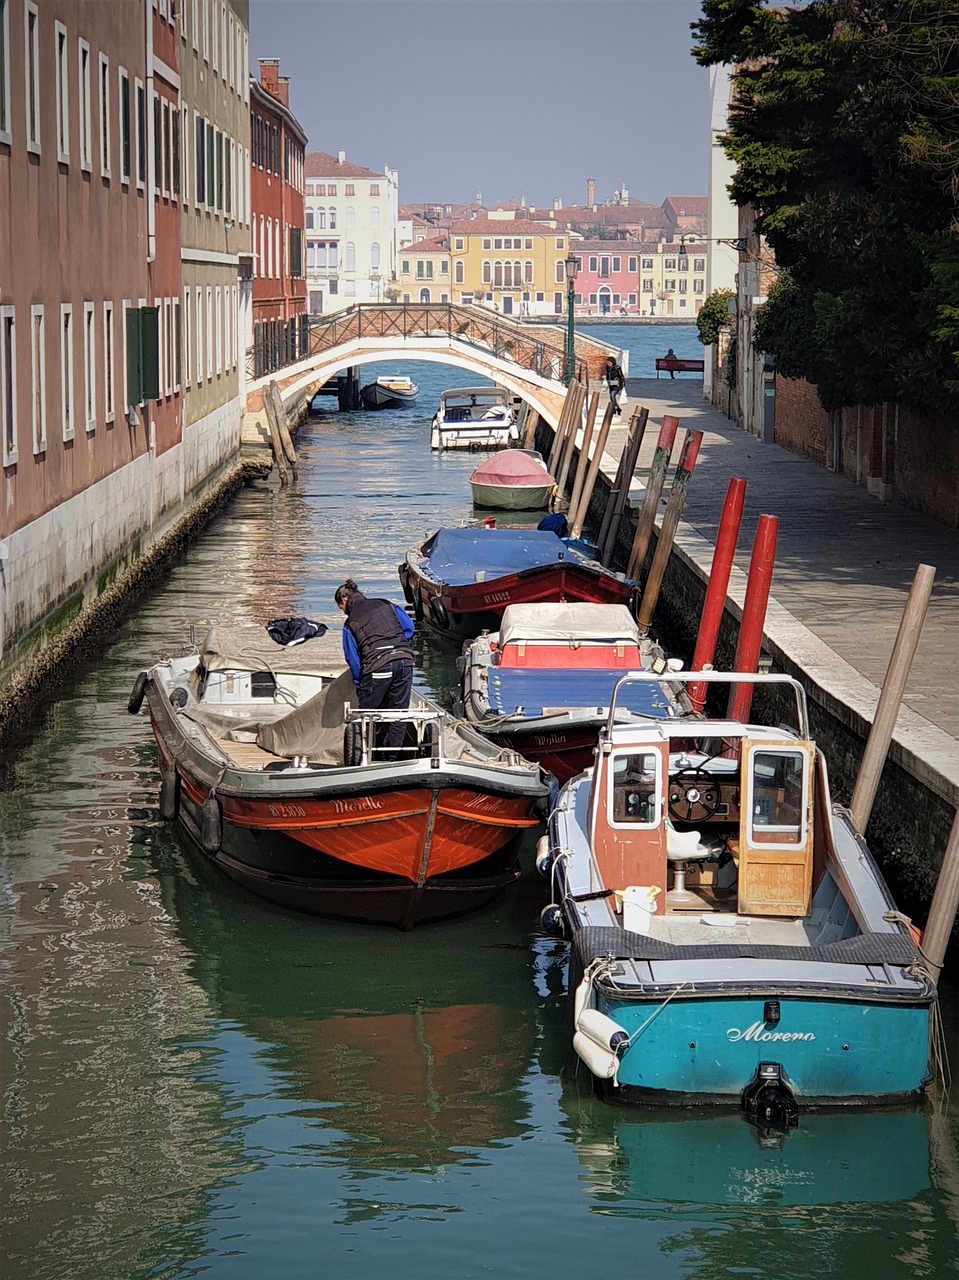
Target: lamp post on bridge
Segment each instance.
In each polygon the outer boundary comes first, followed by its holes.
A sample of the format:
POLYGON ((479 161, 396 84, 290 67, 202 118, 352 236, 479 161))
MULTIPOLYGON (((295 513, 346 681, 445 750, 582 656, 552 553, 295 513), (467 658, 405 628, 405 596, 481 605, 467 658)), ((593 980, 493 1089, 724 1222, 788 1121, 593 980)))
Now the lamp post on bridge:
POLYGON ((571 251, 564 264, 566 273, 567 289, 567 330, 564 381, 568 387, 574 375, 575 365, 574 336, 574 308, 575 296, 574 285, 580 264, 578 258, 571 251))

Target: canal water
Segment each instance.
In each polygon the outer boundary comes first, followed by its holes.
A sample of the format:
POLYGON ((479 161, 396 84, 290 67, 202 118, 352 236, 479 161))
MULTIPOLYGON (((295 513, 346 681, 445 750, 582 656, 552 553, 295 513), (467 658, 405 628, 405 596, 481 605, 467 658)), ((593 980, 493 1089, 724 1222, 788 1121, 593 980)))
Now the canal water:
MULTIPOLYGON (((129 617, 109 647, 78 667, 4 757, 0 779, 0 1252, 10 1280, 262 1280, 476 1277, 632 1275, 681 1280, 942 1277, 955 1274, 959 1225, 959 1132, 954 1104, 875 1115, 807 1116, 783 1144, 763 1144, 737 1114, 634 1112, 599 1103, 573 1061, 565 1027, 564 946, 538 930, 545 885, 529 871, 512 894, 484 912, 408 934, 304 918, 256 900, 207 869, 158 817, 156 755, 146 717, 125 713, 135 673, 157 657, 185 651, 211 622, 303 614, 338 624, 331 593, 344 576, 400 600, 396 571, 402 552, 430 528, 471 517, 466 479, 477 458, 430 455, 427 424, 441 389, 472 380, 440 366, 405 365, 421 388, 418 406, 401 412, 313 415, 298 434, 299 478, 294 488, 248 487, 129 617)), ((455 677, 454 652, 418 636, 418 683, 447 702, 455 677)))

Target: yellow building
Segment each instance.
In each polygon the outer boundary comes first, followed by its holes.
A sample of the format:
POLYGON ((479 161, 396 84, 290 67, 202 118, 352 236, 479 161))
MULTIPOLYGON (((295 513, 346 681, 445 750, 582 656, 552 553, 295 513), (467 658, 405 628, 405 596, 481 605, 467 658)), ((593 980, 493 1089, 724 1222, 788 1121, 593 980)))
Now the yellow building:
POLYGON ((706 243, 686 235, 682 241, 664 241, 652 246, 643 246, 640 259, 640 314, 694 318, 700 309, 705 297, 706 267, 706 243))
POLYGON ((551 224, 508 218, 487 218, 453 222, 450 232, 453 302, 468 303, 479 302, 507 314, 528 315, 563 314, 566 289, 565 262, 569 249, 569 233, 551 224))
POLYGON ((398 290, 399 301, 406 303, 448 303, 453 300, 451 296, 451 273, 449 239, 444 235, 418 241, 405 247, 398 252, 399 274, 396 284, 389 287, 388 294, 398 290))

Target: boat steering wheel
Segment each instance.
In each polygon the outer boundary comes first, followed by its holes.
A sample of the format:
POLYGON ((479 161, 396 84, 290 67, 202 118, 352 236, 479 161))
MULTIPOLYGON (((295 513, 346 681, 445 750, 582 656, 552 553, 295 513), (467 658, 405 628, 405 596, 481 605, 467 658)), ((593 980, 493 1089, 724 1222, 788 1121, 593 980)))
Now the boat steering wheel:
POLYGON ((670 816, 682 822, 701 822, 710 819, 718 810, 722 801, 722 793, 719 784, 701 767, 682 768, 669 778, 668 805, 670 816))

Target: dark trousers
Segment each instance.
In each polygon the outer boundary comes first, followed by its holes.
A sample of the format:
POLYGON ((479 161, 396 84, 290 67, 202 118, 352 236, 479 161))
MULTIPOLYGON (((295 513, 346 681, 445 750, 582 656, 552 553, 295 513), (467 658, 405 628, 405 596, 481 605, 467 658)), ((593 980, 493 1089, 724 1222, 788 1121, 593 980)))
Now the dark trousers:
MULTIPOLYGON (((362 672, 357 688, 359 709, 406 709, 409 705, 412 685, 413 665, 408 659, 396 659, 383 669, 370 673, 362 672)), ((406 722, 398 721, 389 725, 382 745, 390 750, 402 745, 406 731, 406 722)))

